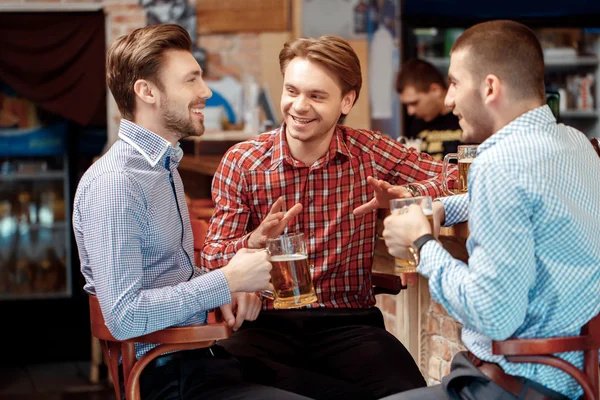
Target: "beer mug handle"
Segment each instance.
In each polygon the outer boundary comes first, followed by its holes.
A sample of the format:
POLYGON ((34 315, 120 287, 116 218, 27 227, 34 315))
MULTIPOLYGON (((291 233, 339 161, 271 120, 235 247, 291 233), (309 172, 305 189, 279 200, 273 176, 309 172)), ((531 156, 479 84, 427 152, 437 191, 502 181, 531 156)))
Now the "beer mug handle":
POLYGON ((458 185, 458 179, 448 179, 448 168, 450 160, 454 159, 458 160, 458 153, 450 153, 445 156, 443 160, 442 181, 442 189, 445 195, 451 196, 455 194, 449 188, 448 184, 448 180, 456 181, 458 185))

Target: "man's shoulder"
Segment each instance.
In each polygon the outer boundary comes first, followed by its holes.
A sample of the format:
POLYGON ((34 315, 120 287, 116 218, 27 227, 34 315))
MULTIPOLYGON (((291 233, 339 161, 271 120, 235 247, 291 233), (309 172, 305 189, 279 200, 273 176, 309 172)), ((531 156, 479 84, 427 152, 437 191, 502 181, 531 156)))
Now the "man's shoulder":
POLYGON ((273 152, 274 140, 280 129, 275 130, 262 133, 252 138, 236 144, 227 150, 221 162, 235 162, 238 167, 242 167, 244 169, 250 168, 260 160, 264 160, 271 157, 273 152))
POLYGON ((129 174, 128 170, 132 168, 131 164, 137 164, 144 159, 130 145, 120 140, 113 144, 111 148, 104 154, 97 159, 85 172, 80 179, 78 187, 78 191, 82 190, 97 181, 102 180, 104 185, 115 181, 119 176, 128 179, 134 177, 134 174, 129 174))
POLYGON ((339 125, 341 131, 344 143, 348 146, 349 151, 353 154, 367 152, 369 153, 373 150, 374 146, 387 145, 396 145, 400 146, 400 144, 389 137, 382 134, 381 132, 367 129, 357 129, 339 125))

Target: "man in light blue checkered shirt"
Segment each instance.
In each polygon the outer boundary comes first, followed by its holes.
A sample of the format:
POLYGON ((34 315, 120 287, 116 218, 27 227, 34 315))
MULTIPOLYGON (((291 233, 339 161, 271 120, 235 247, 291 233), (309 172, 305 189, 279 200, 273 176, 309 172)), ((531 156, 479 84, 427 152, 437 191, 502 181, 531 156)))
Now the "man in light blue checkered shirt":
MULTIPOLYGON (((260 311, 261 302, 253 292, 269 288, 271 265, 267 253, 245 249, 237 253, 224 268, 210 272, 198 269, 194 261, 193 239, 183 186, 177 167, 183 154, 177 141, 182 138, 201 135, 204 131, 202 111, 211 92, 202 79, 202 71, 191 53, 191 40, 184 28, 176 25, 155 25, 136 30, 112 44, 107 56, 107 82, 122 115, 118 142, 84 174, 79 183, 74 201, 73 224, 86 291, 97 296, 107 328, 116 339, 123 340, 154 332, 168 327, 206 323, 208 310, 220 307, 228 323, 236 330, 245 319, 254 320, 260 311)), ((220 399, 224 398, 299 399, 304 398, 275 388, 245 383, 239 362, 218 346, 207 349, 177 352, 161 356, 145 367, 139 380, 142 399, 220 399)), ((156 345, 136 344, 136 354, 138 359, 156 345)))
MULTIPOLYGON (((431 235, 431 230, 420 208, 411 205, 407 213, 390 216, 385 221, 384 237, 392 255, 397 254, 399 247, 411 245, 420 253, 419 273, 428 278, 431 296, 463 325, 462 340, 474 357, 460 352, 453 360, 451 373, 443 379, 441 385, 395 395, 393 399, 463 398, 468 399, 551 399, 578 398, 583 393, 577 382, 558 369, 538 364, 517 364, 508 362, 504 357, 491 355, 491 341, 512 338, 547 338, 579 335, 581 327, 600 311, 600 161, 585 134, 557 122, 545 102, 543 53, 534 33, 519 23, 507 21, 495 21, 477 25, 465 31, 457 40, 452 50, 449 73, 450 87, 446 100, 460 120, 464 141, 482 143, 469 171, 467 195, 443 198, 435 202, 435 216, 447 226, 468 220, 470 232, 467 247, 470 256, 468 265, 453 258, 431 235), (505 378, 493 380, 475 368, 476 358, 499 365, 505 378)), ((584 364, 581 351, 557 354, 581 369, 584 364)))

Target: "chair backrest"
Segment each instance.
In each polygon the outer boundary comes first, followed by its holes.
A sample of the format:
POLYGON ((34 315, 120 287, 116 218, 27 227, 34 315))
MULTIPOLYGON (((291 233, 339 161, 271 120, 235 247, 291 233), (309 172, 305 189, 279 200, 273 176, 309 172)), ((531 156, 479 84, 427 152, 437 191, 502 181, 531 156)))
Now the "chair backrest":
POLYGON ((196 262, 199 266, 200 256, 204 243, 207 233, 208 228, 208 224, 205 220, 201 219, 191 219, 190 222, 191 222, 192 230, 194 238, 194 253, 196 262))
POLYGON ((580 384, 584 391, 584 400, 598 400, 600 387, 599 380, 599 364, 598 351, 600 347, 600 313, 582 327, 580 336, 570 337, 539 339, 511 339, 503 341, 496 341, 492 343, 492 354, 504 355, 509 362, 522 363, 536 363, 549 365, 562 370, 573 377, 580 384), (583 372, 568 362, 552 354, 572 351, 584 351, 584 368, 583 372))
POLYGON ((600 157, 600 146, 599 141, 597 138, 593 138, 590 140, 592 145, 599 157, 600 157))

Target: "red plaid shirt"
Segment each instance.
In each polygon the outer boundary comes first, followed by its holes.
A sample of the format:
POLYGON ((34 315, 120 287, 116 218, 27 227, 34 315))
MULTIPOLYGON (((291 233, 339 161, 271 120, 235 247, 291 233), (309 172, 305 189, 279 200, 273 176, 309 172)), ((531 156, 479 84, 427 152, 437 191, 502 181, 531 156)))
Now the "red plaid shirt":
MULTIPOLYGON (((202 266, 213 269, 224 266, 238 250, 247 246, 250 234, 268 214, 271 206, 281 195, 284 200, 284 211, 299 202, 303 205, 303 210, 288 226, 289 232, 303 232, 306 238, 310 264, 314 265, 312 278, 318 301, 308 307, 351 308, 366 308, 376 304, 371 282, 372 261, 376 237, 376 211, 361 217, 353 216, 353 209, 371 200, 375 194, 366 177, 371 176, 398 185, 410 183, 416 186, 423 195, 440 196, 442 163, 425 154, 409 148, 377 132, 337 126, 327 153, 312 165, 306 165, 292 158, 286 140, 284 126, 233 146, 224 156, 213 179, 212 192, 215 208, 202 253, 202 266)), ((265 308, 272 309, 272 301, 266 301, 265 308)))

